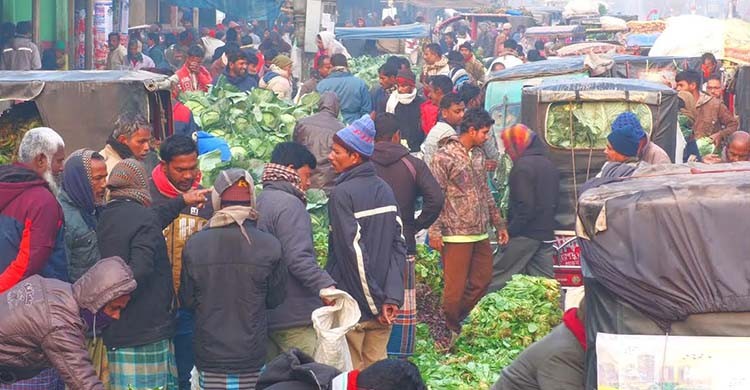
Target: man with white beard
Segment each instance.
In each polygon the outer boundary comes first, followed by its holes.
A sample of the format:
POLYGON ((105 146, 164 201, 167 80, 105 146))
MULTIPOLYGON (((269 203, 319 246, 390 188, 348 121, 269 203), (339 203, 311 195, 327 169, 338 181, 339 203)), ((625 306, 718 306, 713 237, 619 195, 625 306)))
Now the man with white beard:
POLYGON ((63 222, 63 212, 56 198, 64 160, 64 142, 60 135, 50 128, 42 127, 29 130, 24 136, 19 147, 17 163, 0 166, 0 229, 3 233, 0 237, 0 294, 32 275, 38 274, 44 277, 68 281, 67 264, 64 245, 63 222))

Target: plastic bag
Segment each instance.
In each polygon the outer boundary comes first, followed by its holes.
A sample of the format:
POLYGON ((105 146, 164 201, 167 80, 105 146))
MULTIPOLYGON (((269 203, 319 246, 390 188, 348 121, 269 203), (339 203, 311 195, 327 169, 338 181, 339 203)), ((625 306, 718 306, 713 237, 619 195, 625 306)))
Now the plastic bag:
POLYGON ((335 301, 334 306, 323 306, 312 312, 312 322, 317 335, 318 341, 314 356, 316 362, 332 366, 342 371, 349 371, 353 369, 353 365, 346 338, 346 334, 355 327, 361 317, 361 313, 357 303, 347 292, 331 288, 327 288, 320 291, 321 297, 335 301))

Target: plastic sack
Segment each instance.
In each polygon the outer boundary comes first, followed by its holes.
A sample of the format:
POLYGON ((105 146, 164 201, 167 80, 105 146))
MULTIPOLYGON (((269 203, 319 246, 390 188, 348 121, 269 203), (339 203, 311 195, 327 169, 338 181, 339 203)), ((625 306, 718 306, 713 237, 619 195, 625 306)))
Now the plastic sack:
POLYGON ((334 306, 323 306, 312 312, 312 322, 317 335, 317 345, 314 356, 316 362, 332 366, 342 371, 349 371, 353 369, 353 365, 346 338, 346 334, 359 322, 361 314, 358 304, 347 292, 331 288, 327 288, 320 291, 321 297, 335 301, 334 306))

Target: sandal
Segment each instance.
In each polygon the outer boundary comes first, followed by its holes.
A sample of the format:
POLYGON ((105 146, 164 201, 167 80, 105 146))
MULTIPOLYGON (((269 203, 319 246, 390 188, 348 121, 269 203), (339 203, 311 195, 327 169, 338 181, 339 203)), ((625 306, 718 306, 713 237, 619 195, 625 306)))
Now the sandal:
POLYGON ((447 340, 441 340, 436 342, 436 351, 439 353, 446 353, 450 351, 454 346, 456 342, 460 335, 460 334, 456 332, 451 330, 450 333, 450 338, 447 340))

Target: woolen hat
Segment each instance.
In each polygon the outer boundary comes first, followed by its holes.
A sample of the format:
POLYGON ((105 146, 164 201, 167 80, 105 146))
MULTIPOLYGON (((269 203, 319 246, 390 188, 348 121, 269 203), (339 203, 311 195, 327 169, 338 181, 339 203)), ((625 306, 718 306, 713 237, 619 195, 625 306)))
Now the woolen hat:
POLYGON ((134 159, 129 158, 121 161, 116 164, 110 173, 107 184, 112 199, 128 199, 136 201, 145 206, 149 206, 152 200, 149 189, 148 179, 146 171, 142 163, 134 159))
POLYGON ((284 55, 278 55, 270 62, 274 65, 282 69, 292 64, 292 61, 288 56, 284 55))
POLYGON ((241 201, 249 202, 251 207, 255 208, 255 203, 254 182, 252 176, 246 170, 237 168, 232 168, 220 172, 214 182, 211 200, 214 210, 221 210, 221 201, 241 201))
POLYGON ((343 146, 347 147, 364 156, 369 157, 373 154, 374 148, 374 140, 376 132, 374 123, 369 114, 365 114, 361 118, 356 120, 348 126, 338 131, 336 135, 344 144, 343 146))
POLYGON ((640 142, 641 139, 646 135, 637 116, 631 112, 623 112, 613 122, 611 126, 611 132, 607 138, 611 146, 620 154, 630 157, 634 157, 637 155, 640 142))
POLYGON ((397 74, 397 82, 400 86, 402 84, 412 86, 412 87, 416 85, 416 75, 409 69, 401 69, 397 74))

